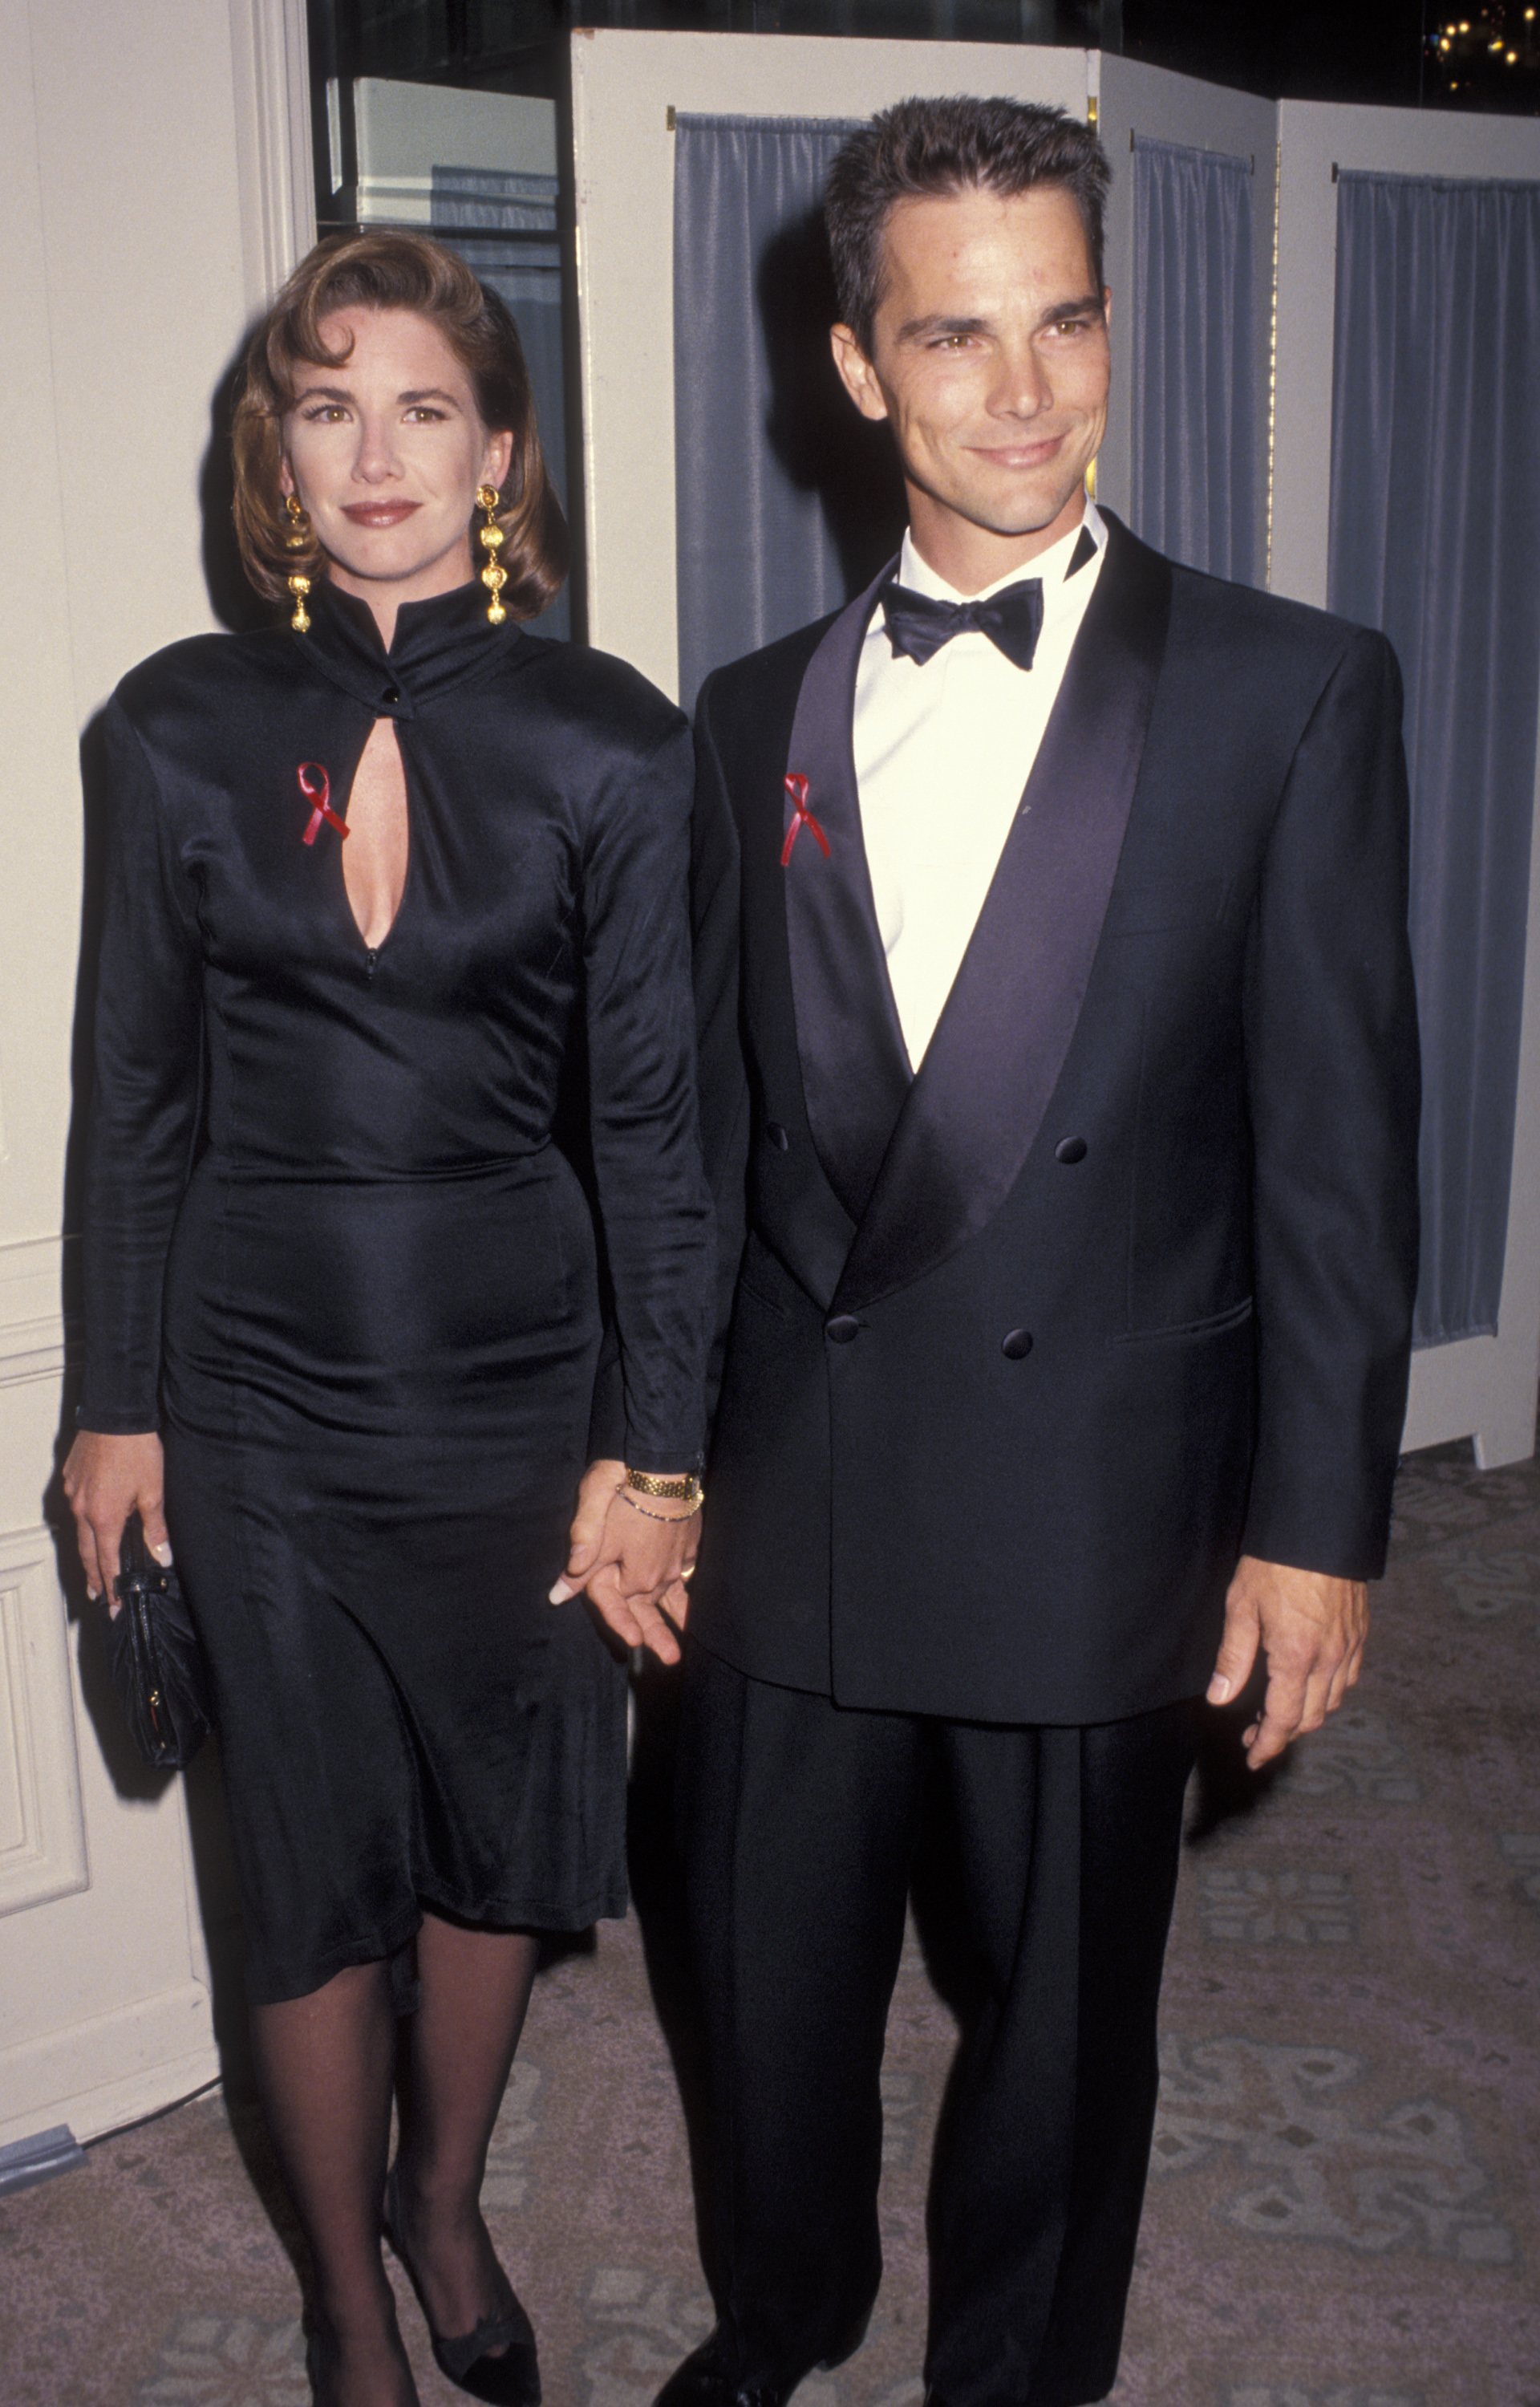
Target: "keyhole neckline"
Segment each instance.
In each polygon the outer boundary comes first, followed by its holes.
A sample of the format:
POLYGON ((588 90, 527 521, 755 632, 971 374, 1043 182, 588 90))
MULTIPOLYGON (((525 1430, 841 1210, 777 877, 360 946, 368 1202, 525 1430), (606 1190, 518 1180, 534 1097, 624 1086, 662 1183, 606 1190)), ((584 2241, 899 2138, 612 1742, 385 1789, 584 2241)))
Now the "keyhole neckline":
MULTIPOLYGON (((377 714, 356 763, 344 806, 352 842, 339 846, 343 903, 365 954, 370 975, 399 923, 412 881, 412 814, 405 757, 396 721, 377 714), (370 825, 370 797, 365 792, 362 820, 354 816, 361 780, 367 777, 371 750, 381 739, 381 730, 389 731, 380 748, 393 755, 399 788, 399 827, 387 824, 382 843, 376 839, 374 853, 368 848, 376 833, 370 825), (392 886, 395 890, 388 921, 375 933, 375 905, 383 899, 390 902, 392 886), (361 876, 367 864, 374 875, 366 887, 361 876), (349 883, 349 870, 360 873, 358 887, 349 883), (400 862, 399 885, 390 874, 400 862)), ((392 793, 386 798, 388 820, 396 798, 392 793)))

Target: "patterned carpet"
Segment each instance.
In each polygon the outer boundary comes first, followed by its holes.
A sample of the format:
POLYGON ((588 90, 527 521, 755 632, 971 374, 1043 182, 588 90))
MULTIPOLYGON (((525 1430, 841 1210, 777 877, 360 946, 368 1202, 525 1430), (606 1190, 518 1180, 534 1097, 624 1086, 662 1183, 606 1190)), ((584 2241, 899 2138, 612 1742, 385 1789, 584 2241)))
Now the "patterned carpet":
MULTIPOLYGON (((1222 1745, 1196 1783, 1164 2006, 1165 2092, 1117 2407, 1540 2407, 1540 1782, 1533 1714, 1540 1662, 1540 1466, 1481 1474, 1452 1446, 1412 1459, 1401 1479, 1392 1574, 1378 1595, 1372 1666, 1351 1704, 1268 1783, 1250 1783, 1222 1745)), ((541 2335, 548 2407, 646 2407, 660 2380, 711 2320, 694 2246, 688 2143, 662 2021, 673 2027, 669 1902, 658 1835, 661 1742, 650 1724, 639 1755, 637 1873, 643 1913, 545 1967, 499 2129, 487 2189, 489 2218, 541 2335)), ((252 2111, 214 2093, 90 2148, 86 2167, 0 2203, 0 2399, 6 2407, 306 2407, 290 2236, 252 2111)), ((923 2200, 928 2142, 954 2034, 917 1941, 907 1949, 889 2032, 884 2214, 888 2269, 870 2338, 857 2359, 804 2386, 800 2407, 918 2407, 924 2314, 923 2200)), ((429 2361, 417 2309, 399 2286, 425 2407, 459 2399, 429 2361)))

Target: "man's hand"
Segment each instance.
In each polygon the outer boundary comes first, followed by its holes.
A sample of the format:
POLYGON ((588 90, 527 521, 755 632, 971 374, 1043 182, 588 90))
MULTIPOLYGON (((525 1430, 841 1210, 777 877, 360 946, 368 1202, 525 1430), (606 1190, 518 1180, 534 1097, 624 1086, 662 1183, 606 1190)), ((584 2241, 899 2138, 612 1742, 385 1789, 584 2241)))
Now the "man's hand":
POLYGON ((1268 1673, 1263 1715, 1245 1732, 1248 1762, 1254 1771, 1278 1755, 1298 1735, 1318 1729, 1358 1680, 1369 1621, 1365 1584, 1243 1556, 1227 1592, 1224 1631, 1207 1698, 1221 1705, 1239 1694, 1250 1674, 1260 1645, 1266 1653, 1268 1673))
POLYGON ((664 1663, 677 1663, 681 1652, 672 1624, 682 1628, 688 1609, 686 1580, 694 1565, 699 1532, 699 1513, 672 1516, 650 1502, 645 1511, 625 1501, 625 1463, 602 1459, 591 1463, 582 1481, 572 1523, 567 1569, 550 1590, 550 1602, 558 1605, 585 1590, 609 1627, 629 1647, 646 1646, 664 1663))

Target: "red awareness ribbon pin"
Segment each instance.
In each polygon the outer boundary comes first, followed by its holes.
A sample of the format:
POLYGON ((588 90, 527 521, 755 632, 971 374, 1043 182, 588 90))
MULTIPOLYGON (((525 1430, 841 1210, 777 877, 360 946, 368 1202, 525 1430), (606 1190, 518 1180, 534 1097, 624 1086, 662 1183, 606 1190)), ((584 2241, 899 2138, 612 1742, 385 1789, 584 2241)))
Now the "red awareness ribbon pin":
POLYGON ((784 789, 794 806, 794 815, 787 831, 780 858, 783 869, 788 865, 797 838, 805 825, 812 833, 827 861, 830 856, 829 842, 817 819, 808 807, 809 778, 799 774, 788 774, 784 779, 784 789))
POLYGON ((346 820, 331 808, 329 775, 323 765, 316 762, 307 762, 298 765, 297 778, 303 796, 315 806, 301 841, 307 847, 314 846, 323 821, 332 825, 345 839, 348 832, 346 820))

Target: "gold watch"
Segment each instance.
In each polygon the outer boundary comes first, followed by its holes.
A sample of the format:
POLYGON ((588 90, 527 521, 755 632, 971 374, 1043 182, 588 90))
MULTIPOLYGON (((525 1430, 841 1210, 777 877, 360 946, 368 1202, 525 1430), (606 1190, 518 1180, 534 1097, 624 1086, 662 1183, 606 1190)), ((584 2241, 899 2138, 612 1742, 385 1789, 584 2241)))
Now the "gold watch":
POLYGON ((698 1509, 703 1501, 704 1490, 699 1476, 693 1474, 673 1477, 652 1474, 628 1468, 624 1484, 629 1489, 649 1497, 686 1503, 693 1509, 698 1509))

